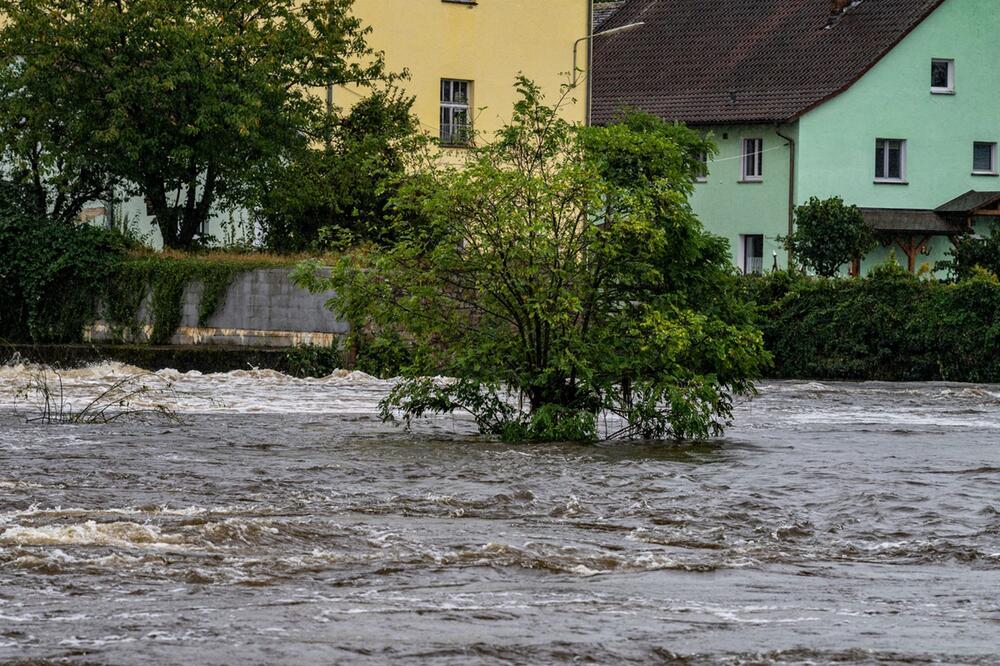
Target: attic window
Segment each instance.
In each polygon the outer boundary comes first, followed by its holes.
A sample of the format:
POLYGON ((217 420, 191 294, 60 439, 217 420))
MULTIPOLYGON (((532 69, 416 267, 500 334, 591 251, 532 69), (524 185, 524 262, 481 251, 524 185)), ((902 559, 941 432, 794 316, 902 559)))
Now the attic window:
POLYGON ((933 59, 931 67, 931 93, 936 94, 953 94, 955 90, 955 65, 954 60, 938 59, 933 59))

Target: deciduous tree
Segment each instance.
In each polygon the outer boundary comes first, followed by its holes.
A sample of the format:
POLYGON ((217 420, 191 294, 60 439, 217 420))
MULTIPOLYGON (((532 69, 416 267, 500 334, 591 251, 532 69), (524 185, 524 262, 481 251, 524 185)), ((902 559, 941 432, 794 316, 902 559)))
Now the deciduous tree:
POLYGON ((383 417, 409 420, 427 413, 470 411, 484 433, 514 440, 594 439, 602 435, 639 438, 698 437, 720 432, 731 413, 734 397, 753 392, 752 380, 767 360, 759 331, 750 324, 750 311, 731 296, 732 273, 726 241, 705 232, 686 202, 705 143, 690 130, 637 116, 609 128, 580 128, 560 119, 559 105, 546 106, 537 87, 523 78, 512 121, 483 147, 472 149, 467 165, 427 171, 396 197, 425 215, 427 224, 400 229, 400 240, 386 249, 369 248, 349 254, 326 278, 307 265, 298 276, 313 288, 337 290, 330 307, 373 336, 401 334, 415 360, 382 406, 383 417), (606 433, 599 428, 600 413, 611 418, 606 433), (428 379, 437 373, 453 379, 428 379))
POLYGON ((327 120, 323 88, 328 84, 366 84, 386 78, 382 59, 366 45, 367 28, 350 12, 352 0, 0 0, 5 25, 0 32, 0 64, 6 71, 0 79, 0 137, 26 183, 51 212, 59 200, 70 214, 83 198, 118 180, 146 199, 167 247, 189 247, 195 242, 216 205, 242 206, 254 198, 261 174, 314 142, 323 142, 327 120))

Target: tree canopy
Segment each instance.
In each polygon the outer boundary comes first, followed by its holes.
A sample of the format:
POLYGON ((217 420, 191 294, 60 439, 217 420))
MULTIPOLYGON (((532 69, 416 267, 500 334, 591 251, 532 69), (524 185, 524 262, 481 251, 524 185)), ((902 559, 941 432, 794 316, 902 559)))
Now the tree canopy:
POLYGON ((83 203, 118 183, 146 199, 167 247, 187 247, 196 242, 214 205, 243 205, 257 197, 262 177, 298 151, 325 140, 330 124, 321 89, 329 84, 368 84, 387 79, 381 56, 366 45, 367 28, 350 13, 351 0, 0 0, 0 14, 6 18, 0 36, 0 134, 11 177, 30 194, 36 208, 58 217, 72 218, 83 203))
POLYGON ((734 397, 753 392, 752 380, 767 361, 760 334, 751 324, 749 309, 732 296, 733 275, 726 241, 706 233, 686 203, 706 142, 689 129, 634 114, 607 128, 578 128, 559 118, 559 104, 547 106, 535 84, 522 78, 512 120, 485 146, 472 149, 462 168, 439 164, 416 175, 395 197, 399 206, 418 211, 426 221, 423 225, 399 225, 397 242, 386 248, 362 248, 344 257, 327 278, 311 264, 299 271, 299 280, 313 288, 337 290, 330 306, 371 339, 396 337, 408 346, 412 362, 403 369, 403 379, 382 404, 383 418, 409 420, 428 413, 470 411, 484 433, 514 440, 593 439, 599 437, 698 437, 720 432, 730 415, 734 397), (599 427, 599 414, 609 417, 607 428, 599 427))
POLYGON ((269 180, 253 213, 264 234, 264 244, 268 249, 283 252, 322 251, 347 247, 362 241, 386 242, 392 227, 383 223, 392 213, 391 199, 398 186, 405 180, 407 163, 427 145, 428 138, 423 134, 412 111, 413 99, 397 90, 380 90, 357 103, 348 113, 334 120, 327 144, 302 151, 282 164, 269 180))

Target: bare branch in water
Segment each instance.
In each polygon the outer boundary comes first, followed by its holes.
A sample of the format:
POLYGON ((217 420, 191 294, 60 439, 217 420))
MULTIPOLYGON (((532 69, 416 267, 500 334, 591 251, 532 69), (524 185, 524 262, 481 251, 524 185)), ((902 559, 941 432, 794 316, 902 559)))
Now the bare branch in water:
POLYGON ((126 420, 143 420, 164 419, 174 422, 182 421, 173 408, 177 401, 177 395, 171 382, 153 372, 142 372, 125 376, 106 386, 80 410, 74 409, 65 394, 62 375, 58 370, 43 367, 34 372, 19 394, 29 405, 33 403, 35 415, 25 417, 29 423, 61 424, 108 424, 126 420))

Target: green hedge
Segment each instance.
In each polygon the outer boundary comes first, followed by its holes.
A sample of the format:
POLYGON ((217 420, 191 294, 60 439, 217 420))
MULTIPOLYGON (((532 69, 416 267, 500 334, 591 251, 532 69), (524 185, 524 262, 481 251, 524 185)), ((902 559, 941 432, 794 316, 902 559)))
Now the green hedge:
POLYGON ((184 286, 191 282, 202 282, 204 289, 199 306, 199 325, 203 326, 222 304, 226 292, 235 277, 244 271, 280 265, 273 259, 246 257, 192 256, 176 257, 152 254, 133 254, 126 239, 116 232, 85 225, 76 225, 29 216, 20 211, 9 188, 0 181, 0 339, 16 343, 71 343, 81 341, 84 328, 101 316, 112 324, 121 339, 127 339, 137 326, 137 316, 145 295, 151 292, 152 344, 167 343, 181 321, 184 286))
POLYGON ((758 303, 758 322, 765 335, 765 344, 774 356, 774 377, 847 380, 1000 382, 1000 283, 994 275, 983 272, 958 283, 944 283, 918 279, 896 266, 880 267, 864 279, 815 278, 779 273, 745 280, 747 296, 758 303))
POLYGON ((17 342, 73 342, 80 338, 84 326, 93 321, 98 303, 106 294, 106 285, 113 280, 125 252, 125 241, 114 233, 87 225, 73 225, 34 217, 18 212, 0 182, 0 338, 17 342))

